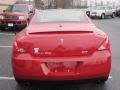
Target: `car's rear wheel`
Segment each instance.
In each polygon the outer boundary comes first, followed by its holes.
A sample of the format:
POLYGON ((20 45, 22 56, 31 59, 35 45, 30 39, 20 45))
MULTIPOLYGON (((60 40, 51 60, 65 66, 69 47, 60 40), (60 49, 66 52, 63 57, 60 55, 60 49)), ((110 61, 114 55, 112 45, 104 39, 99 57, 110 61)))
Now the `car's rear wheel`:
POLYGON ((103 14, 105 13, 101 14, 101 19, 105 19, 105 14, 103 14))
POLYGON ((15 79, 18 85, 23 86, 30 86, 32 84, 30 82, 25 80, 19 79, 15 79))
POLYGON ((18 84, 19 85, 24 85, 29 86, 30 83, 28 81, 20 79, 15 78, 15 80, 18 84))
POLYGON ((96 82, 94 83, 99 84, 104 84, 108 79, 108 75, 107 77, 103 77, 94 81, 96 82))

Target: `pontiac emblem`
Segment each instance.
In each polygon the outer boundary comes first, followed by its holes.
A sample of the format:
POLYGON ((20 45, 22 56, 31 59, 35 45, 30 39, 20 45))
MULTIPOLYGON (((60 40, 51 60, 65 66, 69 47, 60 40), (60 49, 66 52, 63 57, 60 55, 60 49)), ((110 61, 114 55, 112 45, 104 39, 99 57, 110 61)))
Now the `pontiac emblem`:
POLYGON ((61 45, 63 45, 64 41, 64 39, 62 37, 60 40, 61 45))
POLYGON ((39 52, 39 48, 34 48, 34 54, 38 54, 39 52))

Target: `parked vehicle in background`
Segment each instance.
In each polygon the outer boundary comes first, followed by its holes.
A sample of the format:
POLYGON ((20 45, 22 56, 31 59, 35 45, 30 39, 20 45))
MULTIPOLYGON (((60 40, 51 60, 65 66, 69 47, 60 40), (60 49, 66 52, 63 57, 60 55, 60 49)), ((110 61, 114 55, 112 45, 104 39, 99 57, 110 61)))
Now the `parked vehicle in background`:
POLYGON ((120 16, 120 8, 119 6, 116 10, 116 16, 120 16))
POLYGON ((90 15, 91 18, 99 18, 104 19, 108 16, 111 16, 113 19, 115 16, 115 9, 111 8, 113 7, 107 6, 97 6, 97 7, 91 10, 90 15))
POLYGON ((89 18, 90 14, 91 8, 87 8, 86 13, 89 18))
POLYGON ((111 66, 111 54, 109 40, 107 35, 102 31, 93 25, 93 24, 83 11, 79 10, 64 9, 64 10, 60 9, 58 10, 41 10, 35 14, 29 25, 23 30, 15 36, 13 44, 12 57, 12 67, 14 76, 16 81, 20 84, 22 84, 26 81, 36 80, 49 81, 76 80, 91 79, 95 79, 95 80, 103 83, 107 80, 110 72, 111 66))
POLYGON ((92 10, 93 9, 96 7, 88 7, 86 11, 87 16, 90 17, 90 13, 92 10))
POLYGON ((35 10, 33 6, 28 4, 13 4, 15 5, 11 5, 8 9, 3 11, 3 13, 0 13, 0 28, 1 30, 8 29, 12 29, 17 30, 15 29, 20 29, 20 30, 26 27, 26 26, 29 22, 33 16, 35 12, 35 10))

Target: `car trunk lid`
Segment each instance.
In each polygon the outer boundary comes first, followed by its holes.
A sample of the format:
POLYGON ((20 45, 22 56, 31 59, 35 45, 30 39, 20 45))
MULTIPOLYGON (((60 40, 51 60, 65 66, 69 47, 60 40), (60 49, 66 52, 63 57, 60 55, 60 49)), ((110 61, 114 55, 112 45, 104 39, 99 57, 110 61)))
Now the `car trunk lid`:
POLYGON ((90 29, 90 27, 86 26, 87 27, 73 24, 75 25, 73 26, 72 24, 71 26, 67 25, 62 26, 62 28, 58 26, 54 25, 54 27, 49 25, 45 27, 37 28, 37 25, 34 31, 32 26, 31 29, 32 29, 31 31, 29 27, 29 30, 27 32, 28 36, 25 38, 20 40, 21 43, 24 44, 24 47, 31 55, 41 57, 68 57, 79 56, 83 56, 90 55, 95 52, 104 40, 106 38, 102 38, 100 35, 96 35, 94 31, 95 30, 90 29), (56 27, 58 28, 55 28, 56 27))

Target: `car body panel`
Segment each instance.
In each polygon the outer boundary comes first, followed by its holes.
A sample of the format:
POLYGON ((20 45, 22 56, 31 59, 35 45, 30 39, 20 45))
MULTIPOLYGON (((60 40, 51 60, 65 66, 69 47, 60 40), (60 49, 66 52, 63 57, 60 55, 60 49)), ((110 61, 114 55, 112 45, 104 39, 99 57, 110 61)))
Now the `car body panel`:
POLYGON ((13 58, 14 63, 13 65, 13 69, 15 77, 20 79, 35 80, 75 80, 88 79, 109 76, 109 74, 111 66, 111 59, 110 52, 108 51, 100 51, 96 52, 92 55, 83 57, 72 57, 52 58, 46 58, 32 57, 32 56, 28 54, 24 54, 17 57, 13 58), (76 62, 79 64, 74 67, 73 68, 67 67, 67 64, 65 64, 65 62, 67 63, 67 61, 69 65, 69 63, 73 63, 73 66, 75 65, 74 64, 76 62), (55 64, 57 63, 62 63, 63 63, 64 68, 63 68, 55 64), (46 65, 46 63, 50 63, 51 67, 46 65), (57 62, 56 63, 52 63, 55 62, 57 62), (55 70, 56 68, 56 72, 55 70))
POLYGON ((57 56, 57 57, 62 55, 63 57, 66 56, 70 56, 76 54, 76 56, 81 55, 82 52, 85 51, 89 51, 89 53, 91 53, 95 50, 99 48, 100 44, 104 41, 106 37, 102 36, 105 34, 103 32, 101 35, 96 32, 93 31, 91 27, 91 30, 90 27, 87 27, 88 25, 83 26, 85 25, 82 24, 82 25, 76 23, 72 23, 72 26, 70 23, 56 24, 56 23, 51 25, 48 23, 47 25, 46 23, 44 27, 43 23, 41 26, 40 24, 36 26, 32 25, 28 26, 27 31, 28 35, 29 36, 22 39, 17 39, 17 42, 24 43, 26 43, 22 46, 31 53, 31 55, 33 54, 33 50, 35 47, 40 49, 41 53, 43 52, 43 53, 47 52, 52 53, 52 55, 48 55, 42 54, 39 56, 53 56, 51 57, 57 56), (63 28, 59 27, 59 25, 63 25, 63 28), (37 30, 37 27, 40 27, 40 30, 37 30), (85 31, 83 28, 86 26, 86 27, 85 31), (72 43, 71 44, 71 39, 74 42, 72 43), (43 43, 38 43, 40 41, 43 43), (36 27, 35 31, 34 28, 34 27, 36 27), (29 48, 29 49, 27 48, 28 46, 29 48), (82 42, 77 42, 80 41, 82 42), (50 45, 48 44, 51 43, 50 45), (72 47, 74 46, 75 48, 72 47), (66 55, 64 54, 67 53, 66 55), (49 37, 49 41, 48 39, 49 37), (38 38, 40 39, 37 39, 38 38), (45 47, 47 48, 44 48, 45 47), (58 51, 60 52, 57 52, 58 51))

